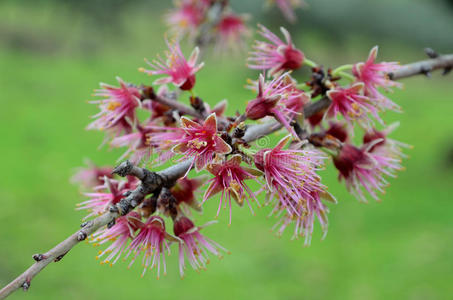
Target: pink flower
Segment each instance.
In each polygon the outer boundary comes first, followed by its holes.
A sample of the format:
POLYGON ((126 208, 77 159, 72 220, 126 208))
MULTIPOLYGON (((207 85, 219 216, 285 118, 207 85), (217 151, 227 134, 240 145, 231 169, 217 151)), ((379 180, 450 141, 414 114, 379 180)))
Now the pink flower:
POLYGON ((240 166, 242 160, 241 156, 236 154, 232 156, 229 160, 222 163, 214 163, 208 166, 208 171, 215 176, 210 180, 210 184, 204 195, 202 204, 209 198, 220 192, 221 192, 220 200, 217 212, 217 218, 221 207, 224 202, 228 204, 229 208, 229 224, 231 224, 231 197, 242 207, 245 198, 253 214, 253 210, 248 200, 249 197, 258 202, 255 195, 246 184, 244 180, 252 179, 256 179, 256 177, 261 175, 261 172, 251 168, 240 166))
POLYGON ((383 176, 388 175, 392 176, 392 170, 397 168, 396 161, 385 156, 371 152, 369 150, 382 141, 379 139, 365 145, 361 149, 349 144, 344 144, 341 149, 338 155, 334 157, 333 161, 335 166, 339 172, 339 177, 340 181, 344 179, 347 187, 350 192, 360 200, 365 202, 367 201, 363 191, 364 190, 370 194, 374 199, 379 200, 376 191, 384 193, 384 187, 388 185, 388 183, 383 176))
POLYGON ((290 141, 290 135, 281 140, 274 149, 263 149, 256 153, 255 158, 255 164, 258 169, 264 172, 268 190, 270 191, 270 198, 273 199, 277 194, 278 202, 275 208, 278 210, 282 208, 286 209, 289 215, 299 215, 298 203, 313 198, 313 192, 323 192, 325 188, 320 182, 320 177, 316 173, 320 168, 325 158, 321 153, 315 150, 301 150, 291 149, 283 150, 283 147, 290 141))
POLYGON ((136 128, 137 132, 132 133, 118 137, 114 138, 110 144, 114 147, 128 147, 128 150, 118 159, 119 161, 130 155, 130 160, 133 164, 137 165, 144 159, 149 159, 151 155, 152 149, 148 140, 148 136, 153 130, 151 126, 142 126, 137 123, 136 128))
POLYGON ((110 228, 106 228, 98 232, 93 235, 94 241, 94 246, 98 246, 110 241, 113 243, 103 251, 100 251, 96 259, 99 259, 105 255, 107 255, 107 257, 101 261, 101 264, 110 264, 110 267, 117 262, 126 248, 129 240, 132 239, 135 232, 138 228, 142 226, 141 219, 138 213, 134 212, 130 212, 128 215, 117 218, 115 224, 110 228))
POLYGON ((289 70, 295 70, 301 67, 304 60, 304 56, 303 52, 296 48, 292 42, 291 36, 285 28, 281 27, 280 29, 285 37, 286 42, 284 42, 278 37, 264 26, 259 25, 260 30, 259 33, 270 42, 255 41, 254 50, 251 54, 252 55, 248 60, 248 67, 254 69, 265 70, 269 70, 268 75, 275 75, 282 71, 289 70))
POLYGON ((296 20, 296 16, 294 12, 294 8, 302 6, 303 2, 300 0, 273 0, 279 8, 283 14, 284 16, 289 22, 294 23, 296 20))
POLYGON ((185 136, 181 142, 173 148, 173 152, 182 154, 186 157, 194 157, 196 161, 194 161, 196 170, 199 171, 205 168, 212 160, 214 154, 227 154, 232 151, 231 146, 226 143, 217 133, 217 121, 215 113, 208 116, 202 125, 191 120, 185 117, 181 117, 181 124, 182 128, 185 132, 185 136))
POLYGON ((381 131, 374 129, 369 130, 364 136, 363 139, 364 146, 373 158, 381 167, 386 175, 393 177, 395 177, 395 172, 404 169, 401 164, 402 158, 408 157, 403 152, 403 148, 410 148, 410 145, 388 138, 388 135, 398 127, 399 123, 394 123, 381 131))
POLYGON ((220 250, 227 252, 227 250, 215 242, 203 236, 200 232, 200 230, 210 224, 207 224, 201 227, 196 227, 191 220, 184 216, 179 216, 174 222, 174 234, 183 241, 179 243, 179 265, 181 278, 184 276, 185 264, 184 251, 191 267, 197 271, 200 269, 206 269, 206 266, 209 262, 207 251, 221 258, 220 250))
POLYGON ((93 163, 89 161, 86 168, 79 168, 76 174, 71 178, 71 182, 80 184, 86 188, 90 188, 104 184, 104 177, 111 178, 112 174, 111 173, 113 169, 109 166, 101 167, 97 166, 93 163))
POLYGON ((292 108, 300 109, 305 104, 305 99, 303 96, 303 92, 293 88, 291 84, 285 78, 290 75, 285 73, 269 82, 265 82, 264 77, 261 73, 258 82, 258 94, 256 98, 248 102, 246 109, 246 117, 252 120, 257 120, 268 116, 272 116, 285 126, 288 131, 297 137, 297 135, 290 124, 291 120, 300 112, 292 110, 292 108), (287 106, 284 104, 291 104, 287 106), (298 101, 300 104, 296 104, 298 101))
POLYGON ((370 114, 380 122, 383 123, 378 114, 378 110, 379 108, 376 102, 372 100, 368 97, 363 95, 364 83, 358 82, 347 88, 337 87, 334 89, 327 92, 327 95, 332 101, 327 113, 329 118, 336 118, 340 113, 350 126, 354 121, 358 121, 359 124, 366 128, 370 127, 373 122, 368 114, 370 114))
POLYGON ((205 5, 203 1, 191 0, 184 0, 176 3, 176 7, 171 11, 167 14, 166 19, 167 24, 171 27, 172 31, 179 35, 183 35, 188 34, 194 36, 197 31, 199 27, 203 22, 205 17, 206 9, 205 5))
POLYGON ((123 198, 123 194, 128 191, 135 188, 138 182, 136 178, 131 176, 127 176, 127 181, 119 181, 111 179, 104 177, 104 185, 94 188, 101 191, 90 193, 83 194, 91 199, 77 204, 77 210, 88 209, 92 211, 87 215, 84 219, 88 218, 92 216, 103 214, 109 206, 117 203, 123 198))
POLYGON ((105 97, 107 99, 92 101, 90 103, 99 104, 101 111, 93 117, 98 119, 88 125, 87 129, 97 129, 101 130, 106 129, 110 129, 114 130, 116 126, 120 126, 119 130, 122 130, 124 126, 124 122, 129 123, 133 123, 135 119, 135 108, 141 105, 140 100, 140 92, 136 87, 130 86, 124 82, 121 78, 117 77, 118 82, 120 83, 120 87, 116 87, 101 83, 101 89, 95 91, 95 96, 105 97))
POLYGON ((401 84, 389 79, 387 74, 396 70, 401 67, 395 62, 387 62, 375 63, 378 51, 378 47, 376 45, 370 52, 369 56, 366 62, 363 62, 355 64, 352 70, 353 74, 359 82, 364 82, 365 95, 370 97, 376 102, 374 106, 381 108, 382 110, 387 109, 389 110, 400 111, 400 107, 389 99, 380 93, 377 88, 382 87, 388 91, 389 91, 391 87, 401 87, 401 84))
POLYGON ((143 252, 142 264, 144 268, 142 274, 143 277, 148 268, 152 269, 157 266, 157 277, 159 280, 160 274, 161 262, 163 265, 164 275, 166 275, 165 251, 170 255, 170 249, 167 240, 175 241, 179 241, 177 238, 173 237, 166 232, 164 220, 158 216, 151 216, 148 220, 140 229, 139 233, 133 239, 128 248, 129 251, 126 258, 132 253, 135 253, 129 265, 129 267, 133 264, 138 256, 143 252))
POLYGON ((250 33, 245 23, 246 17, 237 15, 233 13, 228 13, 222 17, 215 27, 217 35, 217 43, 219 47, 223 49, 230 48, 237 49, 243 47, 244 42, 243 38, 251 34, 250 33))
POLYGON ((171 45, 167 40, 166 42, 170 52, 166 52, 167 62, 160 58, 152 63, 148 61, 146 62, 153 68, 150 70, 141 69, 139 70, 150 75, 169 75, 166 77, 160 78, 153 83, 158 84, 166 84, 171 82, 182 90, 190 90, 194 87, 196 80, 195 73, 203 67, 203 63, 196 65, 197 60, 199 53, 199 48, 196 47, 187 61, 182 53, 178 41, 171 45))
MULTIPOLYGON (((328 208, 321 202, 320 192, 312 192, 312 196, 305 201, 301 202, 297 205, 298 214, 294 215, 288 214, 286 210, 282 209, 277 214, 284 214, 273 227, 272 229, 277 231, 277 236, 282 236, 284 231, 289 225, 294 224, 294 230, 292 239, 297 239, 304 236, 305 240, 304 245, 309 246, 311 242, 311 239, 314 228, 315 219, 317 218, 321 226, 323 233, 323 239, 327 233, 328 225, 328 217, 327 219, 328 208)), ((335 202, 335 199, 329 194, 329 200, 335 202)))

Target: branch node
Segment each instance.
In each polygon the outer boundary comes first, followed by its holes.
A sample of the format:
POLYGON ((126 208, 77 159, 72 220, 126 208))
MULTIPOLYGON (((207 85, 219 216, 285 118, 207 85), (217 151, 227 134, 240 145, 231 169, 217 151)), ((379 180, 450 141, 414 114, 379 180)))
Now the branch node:
POLYGON ((422 66, 420 72, 421 73, 428 77, 430 77, 433 75, 431 74, 432 68, 427 66, 422 66))
POLYGON ((68 252, 68 251, 58 256, 54 259, 54 262, 59 262, 68 252))
POLYGON ((428 57, 433 59, 439 57, 439 55, 436 51, 431 48, 427 47, 429 48, 425 48, 424 51, 428 57))
POLYGON ((115 225, 116 223, 116 219, 114 219, 107 224, 107 228, 109 229, 115 225))
POLYGON ((28 291, 29 287, 30 289, 31 282, 30 278, 27 277, 26 281, 22 284, 22 287, 23 291, 26 291, 24 292, 28 291))
POLYGON ((87 221, 83 222, 80 226, 82 228, 86 227, 87 226, 89 222, 87 221))
POLYGON ((452 69, 451 65, 450 67, 447 67, 443 70, 442 75, 445 76, 449 74, 452 70, 452 69))
POLYGON ((37 262, 42 261, 42 260, 47 258, 48 257, 42 254, 35 254, 31 257, 37 262))
POLYGON ((77 234, 77 239, 78 241, 82 241, 86 239, 87 238, 87 234, 85 232, 81 231, 77 234))
POLYGON ((134 166, 129 160, 126 160, 119 165, 113 169, 112 174, 116 174, 122 177, 124 177, 130 174, 134 166))

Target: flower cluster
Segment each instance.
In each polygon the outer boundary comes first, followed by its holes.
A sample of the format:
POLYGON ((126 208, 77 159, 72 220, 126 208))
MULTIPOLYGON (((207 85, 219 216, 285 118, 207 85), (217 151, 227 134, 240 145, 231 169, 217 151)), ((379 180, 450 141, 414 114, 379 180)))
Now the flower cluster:
MULTIPOLYGON (((177 42, 167 42, 166 59, 159 58, 149 63, 150 69, 139 69, 156 78, 152 84, 134 85, 119 79, 119 88, 102 84, 96 95, 106 99, 93 101, 100 109, 89 129, 107 129, 107 139, 112 147, 126 147, 126 151, 120 159, 129 158, 134 172, 143 182, 130 175, 123 179, 112 176, 111 172, 126 175, 109 167, 97 167, 93 164, 79 171, 74 180, 93 190, 83 194, 88 199, 77 206, 88 211, 88 218, 118 209, 123 215, 113 224, 91 236, 94 245, 112 243, 97 255, 102 264, 115 264, 119 258, 130 259, 130 266, 139 258, 143 266, 143 276, 148 269, 157 268, 157 277, 166 272, 166 260, 173 244, 177 244, 180 274, 184 274, 187 264, 196 270, 205 269, 211 255, 222 257, 225 249, 201 233, 205 226, 194 225, 192 213, 203 213, 203 208, 215 207, 218 212, 211 217, 219 217, 222 206, 228 209, 228 225, 232 224, 233 206, 248 206, 253 215, 256 207, 270 207, 269 214, 278 219, 272 228, 278 236, 291 226, 294 239, 303 237, 305 246, 310 244, 316 222, 325 236, 328 226, 328 204, 337 201, 322 181, 321 173, 327 163, 332 162, 347 189, 362 202, 370 198, 378 199, 389 181, 401 168, 402 150, 409 146, 388 137, 398 124, 386 126, 379 113, 386 110, 399 111, 399 107, 381 92, 400 85, 387 76, 398 68, 398 64, 376 62, 378 49, 373 47, 367 61, 326 70, 309 59, 294 43, 288 31, 281 27, 284 41, 266 27, 259 25, 259 32, 264 41, 256 41, 247 62, 250 69, 263 72, 245 86, 253 92, 248 102, 243 101, 244 110, 231 116, 226 115, 226 99, 211 108, 195 91, 196 75, 204 64, 198 62, 199 51, 196 47, 187 60, 177 42), (166 164, 171 160, 186 167, 174 177, 155 174, 162 181, 158 187, 146 187, 151 172, 137 166, 166 164), (274 145, 253 142, 281 129, 285 136, 274 145), (301 68, 311 71, 311 78, 299 84, 294 71, 301 68), (123 200, 135 193, 141 197, 121 211, 123 200)), ((178 10, 168 15, 171 22, 188 30, 203 27, 206 21, 206 13, 221 2, 184 0, 177 3, 178 10)), ((243 26, 233 14, 222 10, 222 21, 215 24, 235 37, 234 28, 243 26)), ((290 2, 274 1, 284 8, 290 2)))
POLYGON ((175 7, 166 15, 166 21, 173 33, 180 38, 187 35, 191 41, 199 45, 203 45, 214 42, 219 50, 230 49, 236 50, 243 47, 244 39, 251 34, 246 25, 248 15, 240 15, 233 12, 227 1, 205 0, 183 0, 175 2, 175 7))

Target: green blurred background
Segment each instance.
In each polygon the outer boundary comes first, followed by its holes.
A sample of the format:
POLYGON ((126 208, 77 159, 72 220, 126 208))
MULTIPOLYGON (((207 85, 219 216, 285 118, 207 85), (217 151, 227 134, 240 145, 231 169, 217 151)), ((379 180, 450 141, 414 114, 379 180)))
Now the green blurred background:
MULTIPOLYGON (((223 213, 218 224, 206 229, 206 234, 233 252, 222 260, 213 259, 207 271, 198 274, 189 269, 184 280, 179 279, 175 254, 167 259, 169 274, 157 281, 153 272, 141 279, 139 262, 129 271, 121 261, 112 268, 100 266, 94 258, 98 250, 86 244, 79 245, 58 264, 52 264, 34 279, 29 293, 17 292, 10 299, 214 299, 451 299, 453 294, 453 228, 452 224, 453 160, 453 76, 441 77, 438 71, 431 79, 419 77, 404 80, 405 89, 394 93, 391 97, 404 108, 404 114, 387 114, 387 121, 400 120, 401 125, 393 137, 414 146, 404 164, 407 168, 391 184, 381 202, 359 203, 337 182, 335 172, 329 169, 323 173, 324 181, 340 202, 331 206, 329 233, 324 241, 320 240, 319 225, 315 230, 312 245, 305 249, 302 241, 291 241, 288 234, 278 240, 269 231, 275 220, 266 218, 267 210, 258 211, 257 217, 251 217, 248 209, 233 208, 233 225, 228 229, 226 217, 223 213)), ((46 251, 78 228, 84 213, 74 211, 75 203, 82 201, 79 189, 68 182, 75 168, 87 157, 99 164, 114 164, 122 151, 97 150, 104 136, 100 133, 83 130, 97 109, 87 103, 99 82, 115 83, 115 75, 136 83, 153 81, 136 70, 144 65, 143 57, 151 58, 164 50, 162 14, 171 6, 170 1, 4 1, 0 1, 0 114, 1 158, 0 187, 1 210, 0 217, 0 285, 4 285, 32 264, 31 254, 46 251)), ((289 26, 275 10, 264 12, 259 1, 232 1, 236 10, 253 14, 251 25, 261 22, 274 29, 283 24, 293 33, 296 43, 310 59, 332 66, 363 60, 371 47, 380 44, 380 58, 405 63, 424 58, 423 47, 430 46, 442 52, 453 52, 453 1, 414 1, 308 0, 309 8, 298 12, 299 23, 289 26)), ((199 73, 196 92, 212 105, 225 97, 230 100, 229 113, 242 108, 253 95, 243 88, 246 78, 256 77, 256 73, 244 68, 246 53, 231 57, 207 56, 205 68, 199 73)), ((204 216, 197 216, 197 223, 201 224, 215 216, 216 203, 207 202, 204 216)), ((296 74, 302 81, 307 73, 303 71, 296 74)))

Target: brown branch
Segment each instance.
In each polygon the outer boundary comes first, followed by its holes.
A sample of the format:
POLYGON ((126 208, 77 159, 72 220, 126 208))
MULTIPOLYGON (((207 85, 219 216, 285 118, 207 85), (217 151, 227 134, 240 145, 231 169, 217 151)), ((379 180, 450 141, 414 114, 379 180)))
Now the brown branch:
MULTIPOLYGON (((116 218, 127 213, 141 203, 145 196, 160 188, 167 186, 171 186, 176 180, 184 175, 192 165, 191 159, 172 166, 160 172, 152 172, 146 169, 137 167, 128 162, 124 162, 114 169, 114 173, 121 175, 119 176, 131 175, 135 176, 141 180, 141 184, 134 190, 129 193, 116 205, 111 207, 108 212, 88 222, 82 224, 82 228, 77 231, 65 240, 44 254, 36 254, 32 257, 37 261, 32 266, 6 286, 0 292, 0 299, 4 299, 19 288, 26 290, 30 287, 31 280, 42 270, 53 261, 57 262, 76 245, 105 225, 113 225, 116 218)), ((402 66, 401 69, 389 75, 392 79, 398 79, 419 74, 425 74, 427 70, 432 71, 438 69, 453 67, 453 55, 445 55, 435 58, 402 66)), ((273 122, 251 126, 247 130, 243 138, 247 142, 252 142, 262 137, 270 134, 281 128, 281 124, 273 122)), ((199 118, 195 110, 175 101, 160 97, 154 100, 178 110, 183 113, 199 118)), ((330 101, 326 96, 305 108, 305 117, 309 117, 316 113, 328 108, 330 101)))

